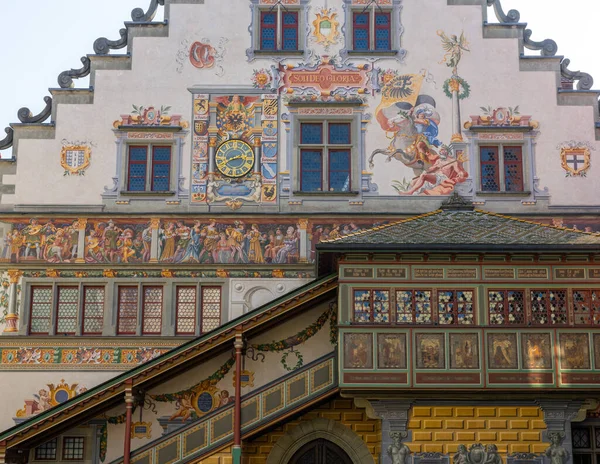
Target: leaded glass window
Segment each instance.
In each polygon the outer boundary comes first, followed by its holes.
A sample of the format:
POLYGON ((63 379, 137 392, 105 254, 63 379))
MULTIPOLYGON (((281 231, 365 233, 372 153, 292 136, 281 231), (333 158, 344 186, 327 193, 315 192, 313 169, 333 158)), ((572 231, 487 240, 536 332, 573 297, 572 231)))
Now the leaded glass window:
POLYGON ((525 304, 524 291, 520 290, 503 290, 495 289, 488 291, 488 298, 489 320, 490 325, 498 325, 521 324, 525 324, 525 304))
POLYGON ((79 296, 79 288, 70 286, 59 286, 58 289, 57 306, 56 329, 56 334, 75 334, 77 325, 78 306, 79 296))
POLYGON ((474 312, 473 291, 453 290, 438 290, 438 322, 442 325, 474 324, 474 312))
POLYGON ((431 299, 431 291, 427 290, 396 290, 396 322, 402 324, 428 324, 432 322, 431 299))
POLYGON ((349 192, 351 188, 352 154, 352 124, 347 122, 318 121, 320 122, 300 122, 300 158, 299 162, 300 192, 317 192, 321 191, 338 192, 349 192))
POLYGON ((564 325, 568 323, 566 297, 567 291, 564 289, 530 289, 531 307, 531 323, 537 325, 564 325))
POLYGON ((104 299, 105 291, 104 287, 89 287, 84 287, 83 315, 82 334, 85 335, 97 335, 102 334, 104 319, 104 299))
POLYGON ((121 286, 118 290, 118 311, 117 334, 120 335, 135 335, 137 330, 138 310, 138 286, 121 286))
POLYGON ((161 334, 162 321, 163 291, 162 286, 143 286, 143 299, 142 322, 142 334, 161 334))
POLYGON ((129 145, 128 150, 127 191, 151 191, 158 192, 169 191, 170 187, 171 167, 172 160, 171 151, 171 146, 153 146, 149 145, 137 146, 129 145))
POLYGON ((151 191, 168 191, 170 184, 171 158, 171 147, 167 146, 155 146, 153 149, 152 172, 152 176, 151 191))
POLYGON ((495 192, 500 191, 499 170, 498 147, 481 146, 480 149, 480 160, 481 182, 481 190, 485 192, 495 192))
POLYGON ((263 51, 299 51, 299 12, 288 8, 279 8, 278 4, 277 7, 266 10, 260 12, 260 27, 259 48, 263 51))
POLYGON ((505 192, 523 192, 523 169, 522 148, 518 146, 505 146, 503 151, 504 157, 504 172, 505 192))
POLYGON ((391 12, 383 10, 380 5, 374 8, 357 10, 353 12, 352 20, 352 43, 354 51, 377 51, 382 52, 391 51, 392 47, 392 17, 391 12))
POLYGON ((221 287, 202 287, 201 313, 202 315, 202 333, 208 332, 217 328, 221 325, 221 287))
POLYGON ((176 326, 176 335, 192 335, 195 333, 196 321, 196 296, 197 290, 195 286, 178 286, 177 289, 176 326))
POLYGON ((53 306, 52 300, 53 295, 51 286, 33 286, 31 290, 30 321, 30 334, 49 334, 51 325, 52 306, 53 306))
POLYGON ((524 192, 524 171, 523 154, 522 146, 510 145, 479 146, 480 186, 482 192, 524 192))
POLYGON ((600 324, 600 294, 598 290, 589 290, 573 290, 574 323, 577 325, 596 325, 600 324))
POLYGON ((372 290, 354 290, 354 322, 369 323, 367 322, 384 323, 390 322, 390 291, 386 289, 374 289, 372 290))
POLYGON ((129 149, 128 178, 128 191, 144 191, 146 187, 147 157, 148 147, 144 146, 130 146, 129 149))

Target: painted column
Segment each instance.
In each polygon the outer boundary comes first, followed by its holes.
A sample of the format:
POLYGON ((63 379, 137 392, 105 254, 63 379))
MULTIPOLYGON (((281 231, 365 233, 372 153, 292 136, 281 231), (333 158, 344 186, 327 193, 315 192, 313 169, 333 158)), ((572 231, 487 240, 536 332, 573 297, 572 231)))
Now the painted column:
POLYGON ((23 273, 22 271, 14 269, 9 269, 8 272, 9 281, 10 285, 9 290, 8 313, 5 318, 6 324, 4 331, 4 333, 13 333, 18 332, 18 322, 17 291, 17 286, 21 277, 22 277, 23 273))
POLYGON ((253 169, 254 174, 260 176, 261 174, 261 137, 256 135, 253 141, 255 157, 254 170, 253 169))
POLYGON ((125 394, 126 416, 125 428, 124 447, 124 457, 123 464, 130 464, 131 438, 132 413, 134 401, 131 385, 126 387, 125 394))
POLYGON ((85 218, 79 218, 77 221, 77 225, 79 234, 78 235, 77 254, 76 258, 75 263, 85 263, 85 258, 84 260, 85 252, 85 238, 86 228, 88 220, 85 218))
POLYGON ((242 451, 241 442, 242 444, 241 435, 241 371, 243 342, 241 333, 237 333, 234 344, 235 352, 235 394, 234 417, 234 442, 232 452, 233 464, 240 464, 241 462, 242 451))
POLYGON ((299 260, 301 263, 305 263, 309 261, 309 255, 311 251, 309 246, 308 232, 307 234, 308 224, 308 219, 298 219, 300 249, 299 250, 299 260))
POLYGON ((6 462, 6 442, 4 441, 2 442, 0 442, 0 464, 5 464, 6 462))
POLYGON ((209 141, 209 154, 208 152, 209 160, 209 166, 208 170, 210 175, 215 173, 215 157, 217 140, 217 136, 214 130, 210 130, 209 141))
POLYGON ((150 218, 151 236, 151 246, 150 259, 150 263, 158 263, 159 238, 158 234, 160 223, 160 218, 150 218))
POLYGON ((550 458, 557 453, 561 454, 566 451, 566 460, 563 461, 564 464, 573 464, 573 458, 571 430, 571 422, 578 414, 584 405, 584 400, 537 400, 544 413, 544 420, 548 429, 542 435, 544 440, 550 443, 545 453, 548 458, 550 458))
POLYGON ((460 106, 459 96, 460 88, 460 83, 457 76, 454 74, 450 80, 449 86, 451 91, 452 97, 452 133, 451 142, 463 142, 461 127, 460 106))
POLYGON ((412 405, 412 401, 390 400, 370 400, 370 405, 377 418, 381 419, 382 423, 381 438, 381 450, 380 463, 385 464, 392 464, 396 462, 407 462, 411 451, 402 441, 411 441, 412 438, 408 429, 408 423, 409 411, 412 405))

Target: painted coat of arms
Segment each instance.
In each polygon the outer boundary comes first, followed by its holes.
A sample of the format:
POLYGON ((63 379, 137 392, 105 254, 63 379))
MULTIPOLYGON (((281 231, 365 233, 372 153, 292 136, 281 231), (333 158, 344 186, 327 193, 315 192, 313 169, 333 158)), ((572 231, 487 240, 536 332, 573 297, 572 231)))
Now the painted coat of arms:
POLYGON ((566 172, 566 177, 587 177, 587 172, 591 166, 591 152, 594 148, 584 142, 569 141, 559 146, 561 159, 561 166, 566 172))
POLYGON ((339 38, 339 22, 336 20, 337 14, 330 9, 322 9, 321 12, 316 14, 316 18, 313 22, 314 30, 314 36, 315 42, 322 45, 327 49, 332 45, 338 42, 339 38))
POLYGON ((89 167, 91 159, 91 151, 90 147, 85 145, 71 146, 63 146, 61 153, 61 165, 64 169, 64 176, 73 175, 84 175, 84 171, 89 167))

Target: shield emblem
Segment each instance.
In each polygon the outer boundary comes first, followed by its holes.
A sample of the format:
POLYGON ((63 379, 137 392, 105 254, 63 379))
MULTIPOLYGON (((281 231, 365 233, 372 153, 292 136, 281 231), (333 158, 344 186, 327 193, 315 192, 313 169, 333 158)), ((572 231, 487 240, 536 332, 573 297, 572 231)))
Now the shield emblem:
POLYGON ((263 121, 263 136, 273 137, 277 136, 278 129, 277 126, 277 122, 275 121, 263 121))
POLYGON ((473 444, 468 451, 469 461, 472 464, 483 464, 486 460, 486 450, 482 444, 473 444))
POLYGON ((82 145, 83 146, 66 146, 61 149, 61 165, 65 170, 65 174, 72 174, 81 175, 86 168, 90 165, 91 155, 91 151, 90 147, 82 145))
POLYGON ((208 121, 202 120, 198 121, 194 121, 194 129, 195 135, 199 136, 203 136, 207 135, 208 131, 208 121))
POLYGON ((561 148, 561 161, 563 169, 565 169, 567 177, 576 176, 585 177, 590 166, 590 149, 584 146, 568 148, 561 148))
POLYGON ((263 143, 262 149, 263 155, 266 158, 275 158, 277 155, 277 143, 263 143))

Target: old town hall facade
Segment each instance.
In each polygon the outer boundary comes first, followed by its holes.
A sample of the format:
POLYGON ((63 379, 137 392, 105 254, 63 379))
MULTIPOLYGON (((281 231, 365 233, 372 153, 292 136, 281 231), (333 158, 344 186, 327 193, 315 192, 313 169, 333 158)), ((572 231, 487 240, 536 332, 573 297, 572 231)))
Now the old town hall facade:
POLYGON ((12 158, 0 162, 0 463, 161 464, 600 464, 600 230, 599 95, 589 74, 573 70, 552 39, 536 36, 516 10, 505 11, 499 0, 155 0, 134 10, 121 31, 107 31, 74 69, 64 71, 39 108, 22 108, 0 142, 0 150, 12 149, 12 158))

